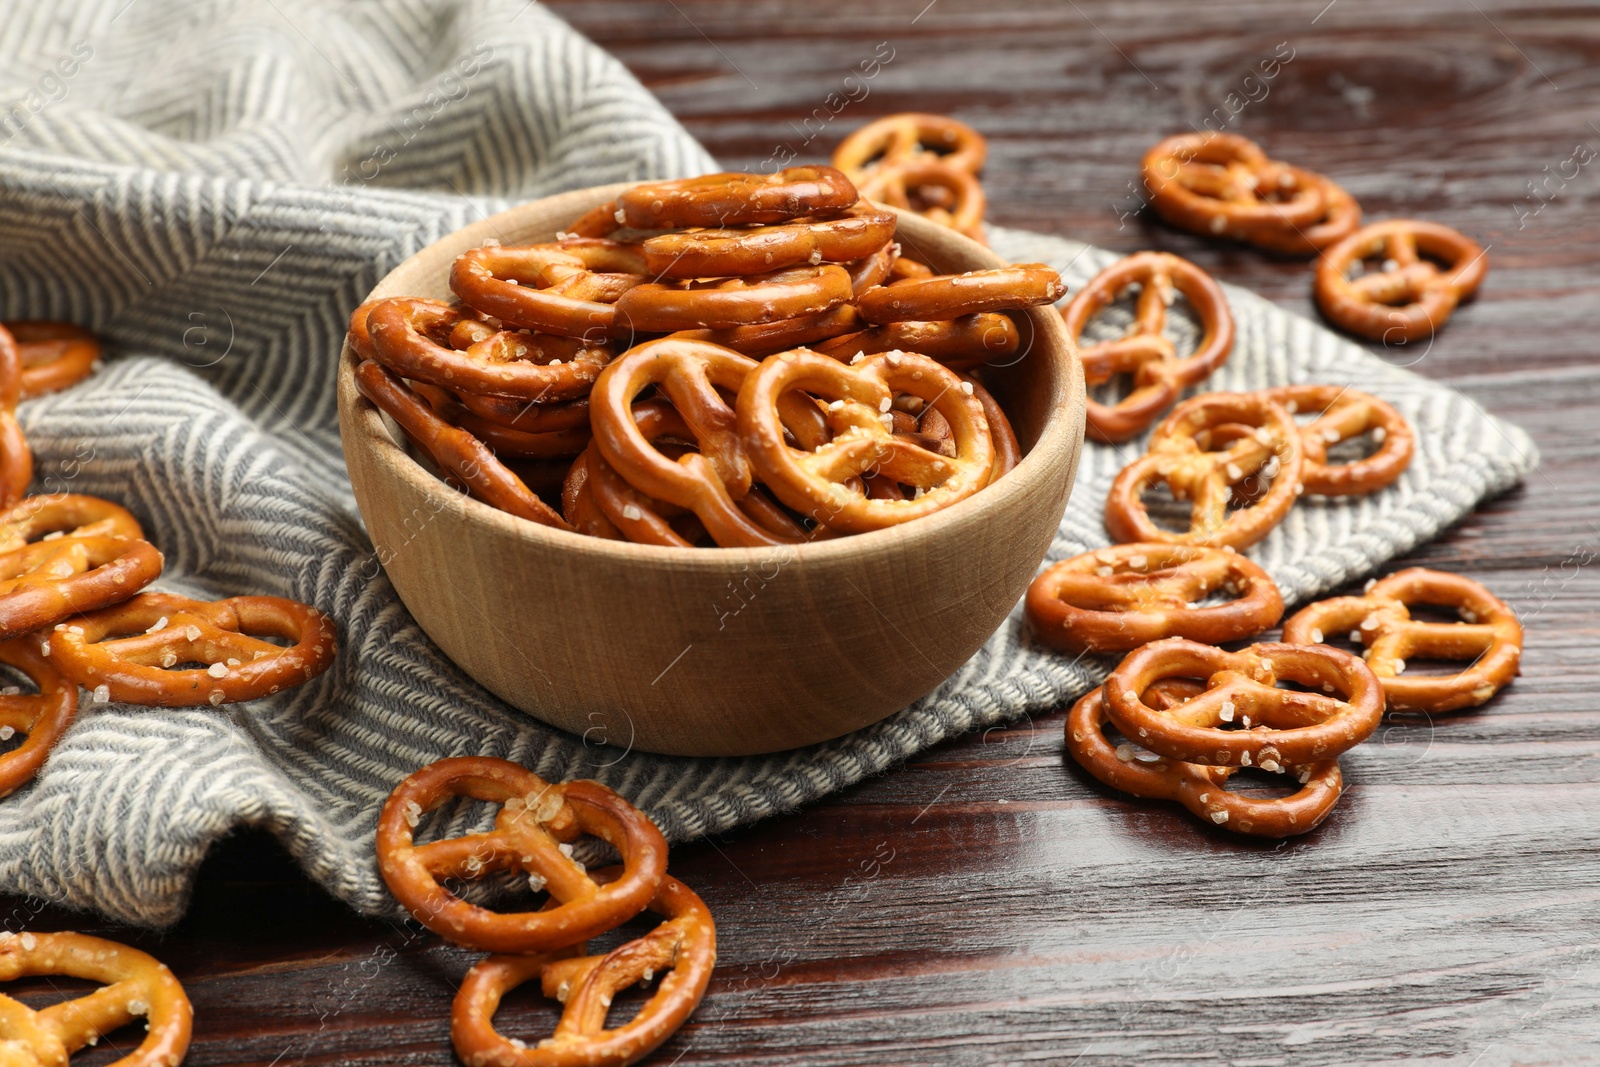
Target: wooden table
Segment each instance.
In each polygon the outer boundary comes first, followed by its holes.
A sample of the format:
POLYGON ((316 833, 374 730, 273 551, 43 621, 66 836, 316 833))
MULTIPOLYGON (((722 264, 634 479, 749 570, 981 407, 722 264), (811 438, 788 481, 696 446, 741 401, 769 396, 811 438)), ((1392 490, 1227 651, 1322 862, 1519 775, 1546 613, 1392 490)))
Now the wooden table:
MULTIPOLYGON (((750 0, 567 0, 551 5, 624 60, 725 164, 754 168, 785 142, 803 158, 823 159, 844 132, 869 117, 909 108, 954 114, 989 135, 991 219, 1124 249, 1168 248, 1297 312, 1311 314, 1307 267, 1175 233, 1132 211, 1137 159, 1148 144, 1253 94, 1228 126, 1345 183, 1372 216, 1420 215, 1461 228, 1491 245, 1492 271, 1482 293, 1415 362, 1417 372, 1447 382, 1534 433, 1544 462, 1526 482, 1407 560, 1471 574, 1517 607, 1528 630, 1524 677, 1482 711, 1393 724, 1344 759, 1349 793, 1319 831, 1277 846, 1227 838, 1166 805, 1128 802, 1097 786, 1061 755, 1061 713, 955 741, 807 811, 674 853, 674 870, 701 891, 719 920, 721 960, 708 1001, 652 1063, 1328 1063, 1429 1058, 1483 1066, 1600 1058, 1600 704, 1594 696, 1600 544, 1600 373, 1594 366, 1600 164, 1573 167, 1575 146, 1600 146, 1600 18, 1573 5, 1464 0, 1181 3, 1092 0, 887 0, 829 5, 750 0), (860 98, 832 117, 825 99, 873 55, 891 57, 860 98), (1272 56, 1291 56, 1263 91, 1244 77, 1272 56)), ((187 920, 164 938, 112 932, 160 953, 186 981, 200 1020, 189 1064, 447 1064, 449 998, 472 956, 408 929, 359 920, 305 881, 270 839, 246 834, 221 847, 205 867, 187 920)), ((548 1029, 555 1013, 530 994, 510 1001, 501 1020, 528 1039, 548 1029)), ((99 922, 46 909, 31 925, 105 931, 99 922)))

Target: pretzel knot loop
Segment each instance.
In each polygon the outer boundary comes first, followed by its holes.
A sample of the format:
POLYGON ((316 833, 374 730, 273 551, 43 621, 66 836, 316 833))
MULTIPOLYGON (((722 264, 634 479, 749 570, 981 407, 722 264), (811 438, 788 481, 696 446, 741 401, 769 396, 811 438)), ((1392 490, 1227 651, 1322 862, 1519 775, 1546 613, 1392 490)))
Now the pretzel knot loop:
POLYGON ((886 117, 865 125, 845 138, 836 149, 832 161, 857 184, 863 196, 877 202, 919 212, 929 219, 982 242, 981 224, 986 208, 986 198, 976 176, 986 160, 986 140, 969 126, 940 115, 910 113, 886 117))
POLYGON ((96 699, 156 706, 180 707, 223 704, 255 699, 310 680, 327 670, 337 649, 333 620, 311 606, 276 597, 241 596, 208 603, 166 593, 143 593, 114 606, 59 624, 43 636, 52 664, 74 682, 96 692, 96 699), (265 636, 288 641, 287 647, 272 643, 265 636))
POLYGON ((143 538, 142 528, 132 514, 117 504, 92 496, 77 494, 47 494, 27 497, 10 510, 0 514, 0 552, 11 552, 48 537, 52 539, 106 536, 129 539, 143 538))
POLYGON ((118 943, 72 933, 16 934, 0 932, 0 982, 33 976, 69 976, 101 983, 102 987, 89 994, 34 1011, 12 998, 0 996, 0 1062, 21 1067, 64 1067, 70 1056, 141 1017, 148 1021, 148 1033, 134 1051, 115 1061, 114 1067, 177 1067, 189 1047, 192 1028, 192 1008, 181 986, 166 966, 144 953, 118 943))
MULTIPOLYGON (((577 956, 570 952, 528 956, 493 956, 475 965, 462 983, 452 1010, 452 1039, 459 1056, 470 1067, 552 1067, 634 1064, 659 1046, 681 1026, 702 999, 714 967, 716 951, 715 927, 708 909, 695 893, 675 878, 665 877, 649 907, 666 920, 649 933, 603 955, 577 956), (537 976, 545 995, 563 1003, 562 1016, 552 1036, 531 1047, 514 1044, 494 1030, 493 1018, 505 993, 537 976), (631 985, 650 981, 657 973, 663 976, 656 991, 630 1022, 610 1030, 605 1025, 615 994, 631 985)), ((601 879, 613 872, 596 872, 601 879)))
MULTIPOLYGON (((1112 723, 1106 713, 1103 689, 1096 688, 1075 703, 1065 724, 1066 746, 1075 761, 1102 782, 1136 797, 1177 801, 1198 817, 1231 831, 1265 837, 1279 838, 1307 832, 1322 822, 1333 809, 1342 792, 1342 778, 1337 759, 1327 759, 1296 769, 1300 788, 1289 796, 1274 798, 1253 797, 1227 791, 1226 785, 1236 768, 1211 766, 1173 759, 1127 743, 1113 745, 1104 730, 1112 723)), ((1204 692, 1199 684, 1178 679, 1156 682, 1142 698, 1153 708, 1163 712, 1181 711, 1181 705, 1204 692)))
POLYGON ((748 374, 737 398, 738 432, 759 475, 783 503, 825 525, 852 534, 912 521, 971 496, 990 482, 995 458, 995 445, 974 387, 937 362, 915 354, 894 352, 865 357, 850 365, 804 348, 769 358, 748 374), (891 411, 896 394, 914 395, 948 422, 955 455, 947 456, 930 450, 909 436, 896 436, 891 411), (824 403, 830 439, 809 450, 786 442, 779 402, 794 389, 813 395, 824 403), (865 475, 879 475, 919 491, 913 499, 870 499, 858 481, 865 475))
POLYGON ((70 724, 78 707, 77 686, 66 679, 39 654, 37 640, 24 636, 0 644, 0 662, 24 675, 39 691, 35 694, 9 692, 0 694, 0 739, 9 740, 20 733, 26 737, 21 745, 0 756, 0 798, 10 794, 35 776, 55 743, 70 724))
POLYGON ((1426 221, 1398 219, 1366 225, 1327 250, 1318 263, 1313 289, 1322 312, 1340 328, 1373 340, 1402 343, 1429 338, 1449 317, 1459 302, 1477 290, 1488 270, 1484 248, 1455 229, 1426 221), (1351 278, 1351 271, 1365 259, 1382 256, 1382 269, 1351 278))
POLYGON ((1130 741, 1163 756, 1211 766, 1256 766, 1270 772, 1331 759, 1365 739, 1376 729, 1383 711, 1383 691, 1376 678, 1359 658, 1329 647, 1265 642, 1236 653, 1178 638, 1151 643, 1128 655, 1105 683, 1106 713, 1130 741), (1146 703, 1143 696, 1155 683, 1169 679, 1193 679, 1205 682, 1206 691, 1175 710, 1163 711, 1146 703), (1276 688, 1278 681, 1294 682, 1312 692, 1276 688))
POLYGON ((1285 515, 1300 492, 1304 451, 1298 426, 1286 410, 1259 394, 1211 393, 1181 403, 1153 432, 1146 453, 1122 470, 1114 481, 1105 505, 1105 524, 1113 539, 1120 542, 1161 542, 1241 549, 1262 540, 1285 515), (1176 533, 1155 525, 1142 500, 1142 492, 1157 481, 1165 481, 1175 498, 1190 500, 1192 505, 1188 532, 1176 533), (1260 477, 1271 484, 1258 501, 1229 513, 1236 487, 1260 477), (1220 450, 1207 450, 1209 435, 1226 426, 1241 436, 1220 450))
POLYGON ((1057 563, 1034 580, 1027 594, 1026 613, 1041 641, 1070 653, 1127 651, 1162 638, 1179 636, 1213 645, 1252 636, 1274 625, 1283 613, 1283 601, 1275 584, 1263 569, 1240 554, 1195 546, 1134 543, 1099 550, 1057 563), (1198 603, 1220 589, 1236 594, 1236 599, 1216 606, 1200 607, 1198 603))
POLYGON ((501 953, 546 952, 571 946, 618 926, 647 908, 663 882, 667 843, 651 821, 620 796, 596 782, 577 781, 553 785, 510 761, 484 757, 444 759, 414 773, 394 790, 380 813, 377 842, 380 871, 392 892, 419 922, 439 935, 466 947, 501 953), (475 880, 498 870, 527 874, 532 887, 550 892, 551 905, 538 912, 498 913, 463 900, 441 883, 447 878, 475 880), (421 816, 457 796, 502 804, 492 831, 416 845, 412 834, 421 816), (601 838, 621 854, 624 868, 617 879, 599 884, 571 854, 571 843, 584 833, 601 838))
POLYGON ((1395 408, 1370 394, 1334 385, 1291 385, 1264 390, 1262 394, 1292 413, 1315 412, 1316 418, 1301 427, 1301 441, 1305 455, 1301 481, 1307 493, 1329 496, 1371 493, 1394 483, 1409 465, 1414 451, 1414 436, 1410 426, 1395 408), (1378 443, 1377 451, 1366 458, 1343 463, 1329 463, 1328 450, 1335 445, 1369 432, 1378 443))
POLYGON ((1348 632, 1365 646, 1364 659, 1381 683, 1390 710, 1416 710, 1440 713, 1481 705, 1520 673, 1523 631, 1512 609, 1482 586, 1462 576, 1420 568, 1405 569, 1374 583, 1363 596, 1333 598, 1307 606, 1285 623, 1284 641, 1317 645, 1329 635, 1348 632), (1464 661, 1468 665, 1455 675, 1402 677, 1408 658, 1464 661), (1458 611, 1461 621, 1448 624, 1413 620, 1410 609, 1419 605, 1450 607, 1458 611))

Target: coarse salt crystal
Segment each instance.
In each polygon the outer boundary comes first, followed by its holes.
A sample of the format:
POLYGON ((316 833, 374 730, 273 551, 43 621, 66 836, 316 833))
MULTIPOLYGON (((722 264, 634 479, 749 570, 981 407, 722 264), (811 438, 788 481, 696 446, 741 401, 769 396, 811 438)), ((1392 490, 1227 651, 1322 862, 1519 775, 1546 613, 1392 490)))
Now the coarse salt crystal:
POLYGON ((1142 569, 1148 564, 1148 558, 1144 555, 1135 555, 1129 559, 1129 565, 1136 569, 1142 569))
POLYGON ((845 401, 841 399, 837 399, 828 403, 827 407, 829 411, 839 411, 844 407, 845 401))
POLYGON ((15 729, 10 726, 0 727, 0 741, 9 741, 15 734, 15 729))
POLYGON ((42 655, 48 656, 50 653, 50 642, 47 640, 43 640, 40 645, 40 651, 42 655))
POLYGON ((974 387, 972 382, 961 382, 961 389, 963 393, 969 396, 974 395, 974 387))
POLYGON ((193 641, 199 640, 201 636, 201 629, 196 625, 191 624, 185 628, 185 636, 188 640, 193 641))
POLYGON ((562 855, 570 859, 572 857, 574 849, 572 844, 568 843, 560 843, 558 848, 562 855))
POLYGON ((1240 480, 1243 476, 1243 470, 1235 463, 1230 462, 1226 466, 1225 470, 1228 477, 1233 480, 1240 480))
POLYGON ((535 892, 542 892, 545 888, 547 884, 547 879, 543 876, 535 872, 528 873, 527 879, 530 889, 535 892))
POLYGON ((217 662, 208 666, 207 671, 208 675, 215 678, 221 678, 226 676, 228 672, 225 663, 217 662))
POLYGON ((623 509, 624 518, 630 521, 638 521, 643 519, 643 511, 637 506, 631 503, 625 505, 623 509))
POLYGON ((1097 575, 1103 577, 1108 577, 1114 574, 1114 569, 1110 566, 1101 566, 1096 571, 1097 575))
POLYGON ((148 1002, 142 999, 136 998, 129 1001, 127 1007, 128 1012, 134 1015, 143 1015, 149 1012, 150 1006, 148 1002))
POLYGON ((20 938, 21 943, 26 950, 33 951, 37 946, 37 939, 32 933, 23 933, 20 938))
POLYGON ((110 698, 109 689, 108 685, 102 684, 94 688, 92 696, 93 702, 97 704, 101 704, 108 703, 110 698))
POLYGON ((1312 628, 1309 634, 1312 643, 1319 644, 1323 642, 1324 638, 1323 632, 1320 629, 1312 628))
POLYGON ((889 412, 892 406, 892 400, 886 397, 880 400, 879 407, 879 412, 889 412))
POLYGON ((1134 749, 1130 744, 1124 743, 1117 746, 1115 753, 1117 759, 1123 762, 1128 762, 1132 760, 1134 755, 1134 749))
POLYGON ((168 624, 169 621, 167 616, 161 616, 152 626, 147 629, 146 633, 152 633, 162 631, 168 624))
POLYGON ((213 706, 220 706, 226 699, 226 695, 222 689, 213 689, 208 696, 209 703, 213 706))
POLYGON ((1220 825, 1226 823, 1229 819, 1229 813, 1225 811, 1215 811, 1211 813, 1211 818, 1214 823, 1220 825))
POLYGON ((1219 215, 1211 219, 1208 227, 1213 234, 1220 234, 1225 230, 1227 225, 1225 217, 1219 215))
POLYGON ((1386 439, 1386 430, 1382 427, 1376 427, 1371 431, 1371 435, 1374 442, 1381 443, 1386 439))
POLYGON ((1229 722, 1233 721, 1235 715, 1236 707, 1232 701, 1223 701, 1219 714, 1222 721, 1229 722))

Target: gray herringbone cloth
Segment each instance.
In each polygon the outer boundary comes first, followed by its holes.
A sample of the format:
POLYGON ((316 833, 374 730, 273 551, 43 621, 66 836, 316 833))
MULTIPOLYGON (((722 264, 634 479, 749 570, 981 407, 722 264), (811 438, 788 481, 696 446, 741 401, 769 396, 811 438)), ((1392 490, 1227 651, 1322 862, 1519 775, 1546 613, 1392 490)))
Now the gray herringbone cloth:
MULTIPOLYGON (((359 4, 60 0, 15 6, 0 24, 0 315, 74 320, 103 334, 110 350, 103 370, 79 388, 22 405, 21 419, 38 455, 38 491, 85 491, 127 504, 168 558, 160 588, 211 597, 255 592, 294 597, 333 612, 343 635, 337 666, 315 683, 249 705, 193 711, 88 705, 34 784, 0 803, 0 892, 35 894, 139 924, 167 925, 183 914, 192 878, 209 844, 242 825, 269 828, 327 891, 366 913, 392 910, 372 861, 374 814, 405 773, 447 754, 505 755, 552 779, 595 776, 630 796, 677 841, 726 830, 816 799, 964 730, 1060 706, 1101 674, 1103 663, 1071 663, 1029 644, 1016 616, 940 691, 881 724, 828 744, 765 758, 696 760, 596 749, 507 708, 466 678, 427 641, 383 579, 369 581, 371 552, 344 475, 334 412, 334 366, 348 312, 391 267, 440 236, 512 202, 591 184, 703 172, 714 162, 619 64, 528 0, 372 0, 359 4)), ((1295 381, 1351 382, 1393 401, 1418 428, 1419 455, 1396 489, 1350 502, 1307 501, 1254 553, 1295 601, 1377 568, 1515 482, 1535 462, 1532 442, 1457 394, 1404 372, 1244 291, 1229 290, 1240 329, 1235 354, 1209 388, 1249 388, 1295 381)), ((1099 503, 1121 460, 1113 448, 1088 447, 1054 558, 1105 543, 1099 503)), ((1113 256, 1066 241, 994 230, 1001 254, 1059 265, 1075 288, 1113 256)))

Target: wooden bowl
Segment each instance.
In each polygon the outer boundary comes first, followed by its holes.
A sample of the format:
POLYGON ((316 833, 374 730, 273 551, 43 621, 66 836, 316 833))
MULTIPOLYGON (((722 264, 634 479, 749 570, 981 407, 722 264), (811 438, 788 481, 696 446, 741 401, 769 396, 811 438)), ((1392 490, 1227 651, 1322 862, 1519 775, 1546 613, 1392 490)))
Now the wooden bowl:
MULTIPOLYGON (((992 487, 935 515, 882 531, 783 549, 664 548, 598 539, 535 525, 453 491, 415 460, 353 384, 354 355, 346 345, 337 377, 341 434, 353 490, 381 563, 418 624, 465 672, 511 705, 588 740, 664 753, 709 756, 765 753, 824 741, 880 720, 928 693, 968 659, 1010 613, 1035 573, 1058 526, 1076 470, 1084 432, 1083 375, 1054 308, 1018 314, 1028 355, 989 378, 1027 453, 1019 466, 992 487)), ((451 297, 446 278, 455 256, 492 238, 507 244, 552 240, 559 229, 627 186, 576 191, 520 206, 454 233, 410 257, 377 285, 371 297, 451 297)), ((900 217, 898 238, 911 254, 940 270, 959 271, 1004 265, 996 255, 963 237, 909 214, 900 217)))

